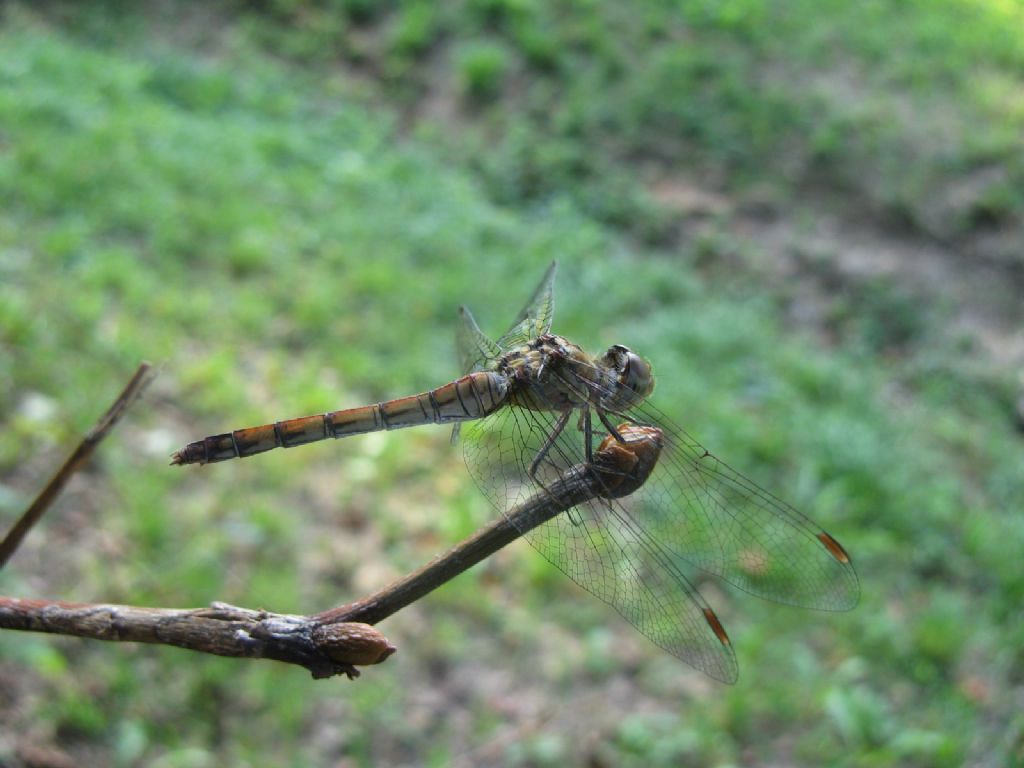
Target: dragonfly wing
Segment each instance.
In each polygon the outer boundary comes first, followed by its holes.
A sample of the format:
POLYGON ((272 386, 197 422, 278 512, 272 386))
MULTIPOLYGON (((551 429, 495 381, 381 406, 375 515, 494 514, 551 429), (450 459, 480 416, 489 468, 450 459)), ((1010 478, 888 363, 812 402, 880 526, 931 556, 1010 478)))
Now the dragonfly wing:
POLYGON ((460 306, 459 311, 460 320, 456 333, 456 342, 461 364, 461 371, 463 375, 485 368, 487 363, 501 357, 502 352, 501 348, 481 331, 472 314, 466 306, 460 306))
POLYGON ((823 610, 849 610, 859 601, 859 581, 850 558, 836 539, 796 509, 766 491, 715 456, 652 407, 643 406, 640 420, 655 423, 664 431, 668 444, 648 484, 640 489, 645 517, 652 534, 694 565, 760 597, 787 604, 823 610))
MULTIPOLYGON (((734 651, 714 613, 680 569, 676 557, 649 534, 631 496, 621 499, 596 499, 562 513, 533 529, 523 531, 523 536, 547 559, 585 589, 612 606, 638 630, 662 648, 718 680, 733 682, 738 675, 734 651)), ((584 435, 573 417, 555 440, 548 439, 556 430, 557 412, 508 406, 481 420, 462 425, 467 464, 475 481, 495 507, 504 513, 551 484, 569 468, 585 461, 584 435), (528 470, 542 450, 544 454, 532 480, 528 470)))
MULTIPOLYGON (((691 564, 757 596, 785 604, 824 610, 847 610, 854 607, 859 600, 859 581, 849 556, 835 538, 791 506, 767 492, 708 451, 655 407, 645 402, 619 416, 635 423, 655 426, 663 432, 666 444, 647 482, 630 497, 652 538, 691 564)), ((566 385, 596 389, 594 382, 574 379, 566 385)), ((613 393, 597 392, 598 397, 610 397, 613 393)))
POLYGON ((510 328, 497 342, 498 347, 505 350, 524 344, 550 331, 554 311, 553 286, 558 262, 553 261, 529 300, 520 312, 510 328))
MULTIPOLYGON (((495 343, 482 332, 469 309, 464 306, 459 306, 459 323, 456 329, 456 346, 460 362, 462 375, 485 369, 494 361, 501 357, 502 351, 495 343)), ((450 441, 453 445, 458 442, 461 430, 461 422, 453 423, 450 441)))

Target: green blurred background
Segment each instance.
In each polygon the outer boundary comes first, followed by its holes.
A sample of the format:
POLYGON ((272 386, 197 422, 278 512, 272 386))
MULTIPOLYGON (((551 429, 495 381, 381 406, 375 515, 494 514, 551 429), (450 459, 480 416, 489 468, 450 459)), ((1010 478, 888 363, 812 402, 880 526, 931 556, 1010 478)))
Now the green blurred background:
POLYGON ((456 305, 467 302, 489 334, 502 332, 553 258, 560 260, 555 330, 595 351, 623 342, 652 359, 660 381, 653 401, 717 453, 819 521, 850 550, 862 579, 862 603, 847 615, 793 610, 700 580, 734 639, 742 675, 737 686, 720 686, 663 653, 519 542, 381 625, 400 653, 356 680, 313 681, 303 670, 274 663, 222 660, 175 650, 6 632, 0 642, 0 765, 666 766, 689 765, 1024 765, 1024 403, 1024 4, 1018 0, 643 0, 270 0, 197 3, 0 3, 0 524, 9 525, 144 358, 160 364, 159 378, 0 576, 2 594, 188 608, 219 600, 284 612, 314 612, 365 594, 416 567, 492 517, 442 427, 397 431, 203 468, 169 468, 168 453, 203 434, 403 395, 448 381, 458 369, 452 343, 456 305))

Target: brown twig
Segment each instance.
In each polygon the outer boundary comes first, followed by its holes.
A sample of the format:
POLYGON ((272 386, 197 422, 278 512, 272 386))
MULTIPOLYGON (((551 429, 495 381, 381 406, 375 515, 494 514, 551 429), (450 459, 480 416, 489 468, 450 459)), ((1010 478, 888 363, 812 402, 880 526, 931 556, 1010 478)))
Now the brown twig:
POLYGON ((353 678, 360 674, 354 665, 371 665, 384 660, 396 650, 380 632, 367 624, 350 622, 323 625, 304 616, 271 613, 215 603, 208 608, 185 610, 102 604, 85 604, 0 597, 0 628, 52 633, 112 641, 126 641, 164 644, 222 656, 272 659, 304 666, 318 679, 343 673, 353 678))
POLYGON ((576 505, 598 497, 611 498, 625 496, 635 491, 644 483, 656 464, 662 445, 662 433, 655 428, 621 425, 618 430, 627 442, 622 444, 609 437, 601 444, 590 465, 581 464, 571 467, 544 491, 534 495, 495 521, 419 569, 367 598, 324 612, 315 617, 321 622, 354 621, 376 623, 422 597, 495 552, 523 534, 576 505))
POLYGON ((82 466, 136 398, 152 380, 152 366, 147 362, 143 362, 113 404, 88 433, 0 543, 0 570, 4 567, 33 526, 39 521, 62 490, 71 476, 82 466))

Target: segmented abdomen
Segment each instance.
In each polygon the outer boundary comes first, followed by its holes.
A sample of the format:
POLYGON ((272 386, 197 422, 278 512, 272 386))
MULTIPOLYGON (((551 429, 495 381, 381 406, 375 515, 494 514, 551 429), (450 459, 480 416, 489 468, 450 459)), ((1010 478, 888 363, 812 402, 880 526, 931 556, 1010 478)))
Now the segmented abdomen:
POLYGON ((376 404, 292 419, 207 437, 202 440, 194 442, 172 455, 172 464, 202 464, 247 457, 279 447, 289 448, 326 439, 433 423, 447 423, 482 418, 503 405, 508 397, 508 380, 495 372, 475 372, 433 390, 376 404))

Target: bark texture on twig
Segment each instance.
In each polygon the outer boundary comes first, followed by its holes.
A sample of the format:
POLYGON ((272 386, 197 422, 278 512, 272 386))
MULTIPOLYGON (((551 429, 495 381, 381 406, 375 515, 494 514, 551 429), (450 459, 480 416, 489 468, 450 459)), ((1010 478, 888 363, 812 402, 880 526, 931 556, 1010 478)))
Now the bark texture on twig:
POLYGON ((397 649, 376 629, 364 623, 342 622, 325 625, 308 617, 251 610, 216 602, 208 608, 183 610, 106 604, 86 604, 0 597, 0 628, 35 631, 105 640, 166 644, 201 652, 230 657, 267 658, 303 666, 317 679, 345 673, 351 679, 360 674, 354 667, 380 663, 397 649))

